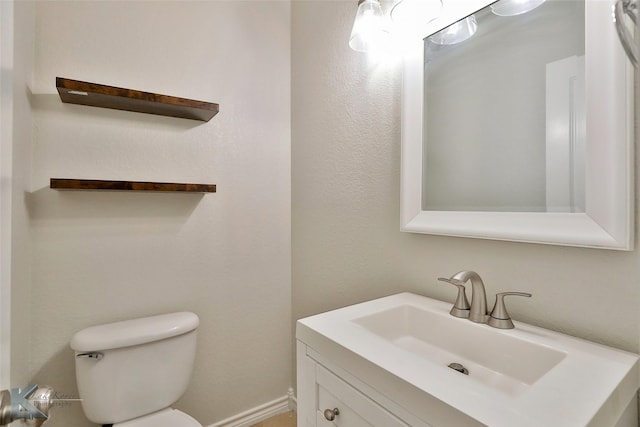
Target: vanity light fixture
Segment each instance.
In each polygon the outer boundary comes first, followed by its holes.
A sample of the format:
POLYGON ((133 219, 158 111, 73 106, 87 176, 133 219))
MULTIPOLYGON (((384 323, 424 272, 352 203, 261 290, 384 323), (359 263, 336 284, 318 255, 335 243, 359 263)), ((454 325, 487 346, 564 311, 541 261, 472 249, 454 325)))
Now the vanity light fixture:
POLYGON ((545 2, 547 0, 500 0, 491 6, 492 11, 495 15, 502 16, 514 16, 526 13, 536 8, 545 2))
POLYGON ((407 28, 411 31, 418 31, 423 26, 429 22, 439 17, 443 6, 442 0, 398 0, 392 7, 390 14, 391 19, 394 24, 407 28))
MULTIPOLYGON (((417 35, 421 41, 424 37, 425 29, 429 27, 430 23, 441 16, 444 6, 444 0, 394 0, 388 14, 382 12, 381 0, 359 0, 357 11, 349 41, 349 46, 354 50, 360 52, 383 52, 401 50, 404 44, 412 44, 417 35)), ((475 35, 478 25, 475 15, 471 15, 428 37, 432 43, 440 45, 453 45, 464 41, 475 35)), ((531 11, 543 4, 547 0, 500 0, 490 5, 492 12, 496 15, 506 17, 520 15, 531 11)), ((624 2, 631 2, 637 0, 620 0, 624 2)))
POLYGON ((369 52, 387 43, 390 36, 385 27, 385 18, 382 12, 379 0, 359 0, 358 7, 349 42, 349 46, 354 50, 360 52, 369 52))
POLYGON ((463 42, 473 36, 477 29, 477 21, 475 15, 472 15, 457 22, 442 30, 430 37, 431 41, 437 44, 444 45, 451 45, 463 42))

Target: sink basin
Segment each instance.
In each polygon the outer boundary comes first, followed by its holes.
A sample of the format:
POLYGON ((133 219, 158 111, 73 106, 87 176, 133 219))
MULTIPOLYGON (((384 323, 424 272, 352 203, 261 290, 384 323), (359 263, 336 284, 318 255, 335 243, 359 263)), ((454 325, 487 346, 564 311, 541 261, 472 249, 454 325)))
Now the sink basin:
POLYGON ((353 319, 352 321, 386 340, 389 344, 410 352, 440 366, 447 366, 452 363, 458 363, 468 370, 469 377, 497 390, 514 395, 519 394, 559 363, 566 356, 566 352, 507 334, 495 333, 491 328, 468 321, 459 321, 445 312, 426 309, 405 303, 381 312, 353 319))
POLYGON ((462 413, 479 424, 494 427, 587 426, 593 427, 620 426, 622 418, 633 419, 636 408, 634 398, 640 385, 640 372, 637 355, 520 322, 514 321, 515 329, 503 330, 451 316, 449 312, 452 304, 409 293, 402 293, 298 320, 296 337, 319 354, 329 354, 341 360, 341 366, 361 382, 394 400, 403 389, 401 405, 417 413, 427 413, 438 408, 426 408, 428 402, 437 402, 462 413), (469 372, 466 376, 461 370, 448 367, 453 363, 461 365, 469 372))

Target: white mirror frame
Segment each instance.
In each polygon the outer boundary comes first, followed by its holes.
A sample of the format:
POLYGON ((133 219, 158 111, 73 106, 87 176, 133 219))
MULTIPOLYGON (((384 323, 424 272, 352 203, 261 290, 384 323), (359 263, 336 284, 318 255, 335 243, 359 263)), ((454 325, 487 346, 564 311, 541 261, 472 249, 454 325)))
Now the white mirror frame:
MULTIPOLYGON (((422 211, 423 124, 423 73, 424 63, 422 43, 405 55, 402 96, 401 205, 401 231, 439 235, 622 250, 633 250, 634 175, 633 128, 634 109, 633 69, 618 40, 611 14, 612 0, 585 0, 585 9, 587 153, 586 158, 586 202, 585 213, 422 211)), ((486 0, 467 0, 457 11, 449 10, 425 29, 424 35, 431 34, 494 2, 486 0)))

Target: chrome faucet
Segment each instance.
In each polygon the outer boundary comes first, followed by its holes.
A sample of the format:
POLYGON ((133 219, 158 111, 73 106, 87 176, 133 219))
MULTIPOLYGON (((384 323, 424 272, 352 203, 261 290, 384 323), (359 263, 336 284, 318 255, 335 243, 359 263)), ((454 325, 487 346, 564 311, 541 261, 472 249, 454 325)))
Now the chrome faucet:
MULTIPOLYGON (((472 295, 470 307, 468 307, 469 311, 468 318, 472 321, 478 323, 487 323, 489 317, 487 309, 487 305, 485 288, 482 280, 476 272, 472 271, 460 271, 450 278, 439 278, 437 279, 454 285, 464 294, 464 284, 471 279, 472 289, 472 295)), ((457 316, 460 317, 467 317, 465 316, 457 316)))
POLYGON ((450 314, 456 317, 465 318, 477 323, 488 323, 490 326, 501 329, 513 329, 514 325, 505 306, 504 301, 504 296, 518 296, 531 297, 531 293, 515 292, 505 292, 496 294, 496 301, 493 310, 488 315, 486 297, 486 293, 483 281, 477 273, 472 271, 460 271, 450 278, 439 278, 437 279, 454 285, 458 288, 458 294, 455 302, 450 314), (470 280, 472 285, 472 295, 471 304, 469 305, 466 295, 464 284, 470 280))

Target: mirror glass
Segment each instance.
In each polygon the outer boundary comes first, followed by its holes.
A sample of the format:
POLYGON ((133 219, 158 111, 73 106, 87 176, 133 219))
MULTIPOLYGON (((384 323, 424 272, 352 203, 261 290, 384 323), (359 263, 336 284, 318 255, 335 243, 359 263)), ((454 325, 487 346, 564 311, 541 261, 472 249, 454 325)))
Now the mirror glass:
POLYGON ((430 24, 423 42, 405 56, 402 99, 401 229, 408 232, 626 250, 633 248, 633 70, 617 38, 611 16, 611 4, 598 0, 548 0, 527 13, 511 16, 494 13, 497 7, 514 1, 469 0, 457 5, 446 1, 443 15, 430 24), (466 18, 464 27, 474 34, 455 44, 443 33, 466 18))
POLYGON ((435 36, 424 38, 424 101, 423 122, 424 164, 422 210, 461 211, 552 212, 584 212, 584 143, 585 133, 584 82, 585 24, 584 1, 572 0, 549 0, 529 12, 513 16, 498 16, 489 6, 472 15, 478 26, 473 36, 459 43, 444 44, 435 36))

